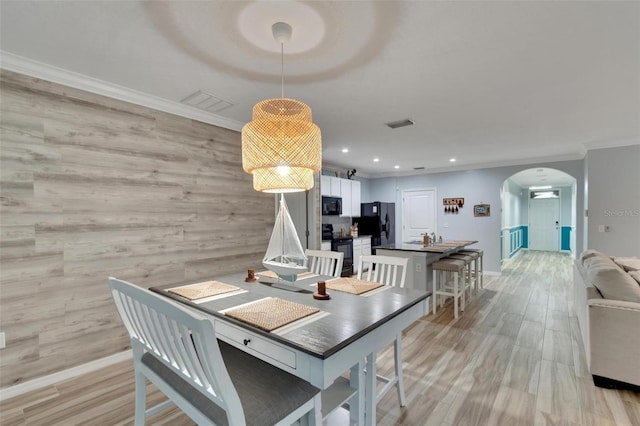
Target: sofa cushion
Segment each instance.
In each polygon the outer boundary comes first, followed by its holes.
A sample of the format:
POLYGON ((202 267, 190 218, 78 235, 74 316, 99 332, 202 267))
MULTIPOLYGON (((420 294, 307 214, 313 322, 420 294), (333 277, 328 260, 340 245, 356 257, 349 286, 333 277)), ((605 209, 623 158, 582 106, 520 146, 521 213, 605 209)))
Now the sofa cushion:
POLYGON ((624 257, 616 257, 612 260, 619 266, 628 272, 631 271, 640 271, 640 258, 624 257))
POLYGON ((616 265, 612 261, 608 264, 601 260, 593 261, 587 271, 587 275, 592 284, 598 289, 605 299, 618 300, 640 303, 640 286, 631 276, 616 265))

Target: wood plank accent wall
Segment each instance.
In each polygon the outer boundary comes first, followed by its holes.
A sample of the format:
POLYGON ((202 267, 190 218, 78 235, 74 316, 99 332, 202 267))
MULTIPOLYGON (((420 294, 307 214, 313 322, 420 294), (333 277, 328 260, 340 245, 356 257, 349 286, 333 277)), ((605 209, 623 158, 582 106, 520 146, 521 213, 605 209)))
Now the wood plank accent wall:
POLYGON ((0 209, 0 331, 6 332, 7 348, 0 350, 0 387, 4 387, 116 353, 130 347, 108 291, 107 276, 114 276, 146 287, 170 283, 193 282, 219 274, 259 267, 274 223, 274 196, 253 191, 251 177, 242 171, 240 133, 3 70, 0 74, 0 209))

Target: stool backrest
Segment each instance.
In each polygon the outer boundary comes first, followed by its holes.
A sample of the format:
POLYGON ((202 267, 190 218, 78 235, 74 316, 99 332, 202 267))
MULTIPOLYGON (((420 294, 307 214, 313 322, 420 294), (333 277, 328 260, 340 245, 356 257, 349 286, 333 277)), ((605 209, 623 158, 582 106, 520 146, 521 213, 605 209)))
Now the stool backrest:
POLYGON ((316 274, 340 277, 342 270, 344 258, 344 253, 331 251, 319 250, 306 250, 305 254, 308 258, 307 263, 308 271, 316 274))
POLYGON ((389 286, 404 288, 406 276, 408 260, 407 258, 400 258, 388 256, 374 255, 362 255, 360 259, 357 279, 382 283, 389 286), (368 266, 368 271, 363 278, 363 269, 368 266))
POLYGON ((134 352, 134 363, 141 362, 141 358, 144 353, 149 353, 226 412, 229 424, 245 424, 245 418, 240 400, 226 369, 215 334, 213 322, 205 317, 178 305, 167 298, 130 283, 109 277, 109 286, 119 314, 129 334, 134 352))

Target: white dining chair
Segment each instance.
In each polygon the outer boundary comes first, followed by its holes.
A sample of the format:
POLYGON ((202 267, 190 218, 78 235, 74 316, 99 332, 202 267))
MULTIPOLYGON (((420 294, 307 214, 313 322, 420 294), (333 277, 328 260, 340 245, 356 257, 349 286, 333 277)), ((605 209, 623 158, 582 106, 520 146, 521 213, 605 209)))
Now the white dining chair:
POLYGON ((342 270, 344 258, 344 253, 340 252, 321 250, 306 250, 305 253, 308 259, 307 264, 309 272, 317 274, 338 277, 340 277, 342 270))
POLYGON ((109 277, 109 286, 118 311, 131 339, 133 354, 135 381, 135 426, 143 426, 146 418, 175 403, 194 421, 200 425, 289 425, 300 419, 308 420, 311 425, 321 425, 320 402, 320 391, 307 382, 216 339, 213 321, 199 313, 181 306, 162 296, 127 282, 109 277), (147 378, 170 399, 150 409, 146 409, 146 382, 147 378))
MULTIPOLYGON (((374 255, 362 255, 360 260, 357 278, 368 281, 382 283, 388 286, 393 286, 404 289, 407 270, 408 259, 388 256, 374 255), (368 267, 368 272, 363 276, 363 269, 368 267)), ((394 348, 394 363, 395 377, 389 378, 379 375, 376 376, 377 380, 384 382, 385 384, 381 390, 376 396, 376 405, 389 390, 396 386, 400 406, 406 406, 402 366, 402 350, 401 346, 402 332, 398 332, 393 342, 394 348)))

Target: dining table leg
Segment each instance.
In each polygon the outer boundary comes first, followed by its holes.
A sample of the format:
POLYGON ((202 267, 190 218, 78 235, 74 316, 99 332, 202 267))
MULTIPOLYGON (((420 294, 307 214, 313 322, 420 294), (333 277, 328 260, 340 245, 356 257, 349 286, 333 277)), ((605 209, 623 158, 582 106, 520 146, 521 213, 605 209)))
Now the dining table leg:
POLYGON ((375 426, 376 422, 376 382, 377 378, 376 363, 376 354, 374 352, 367 355, 366 359, 365 392, 365 425, 370 426, 375 426))
POLYGON ((357 394, 352 399, 349 403, 350 421, 350 425, 364 425, 365 417, 365 383, 364 362, 359 362, 350 369, 350 386, 358 390, 357 394))

